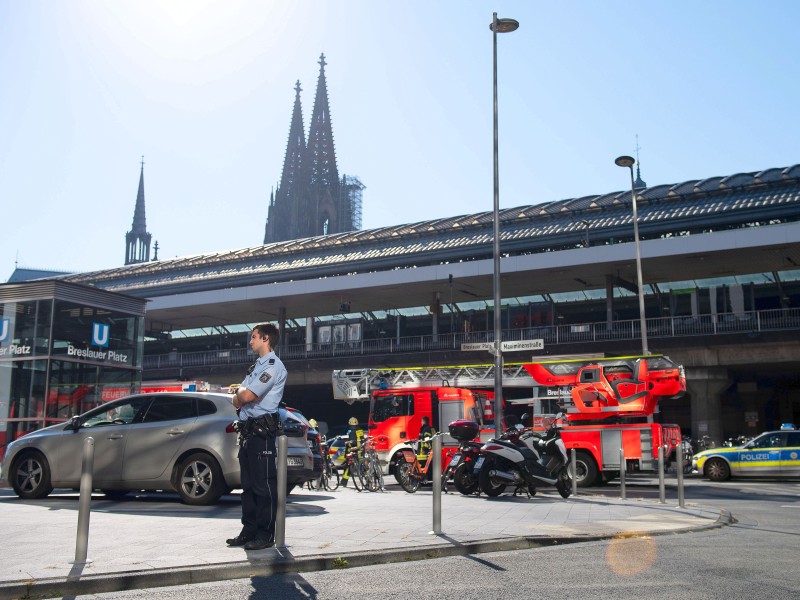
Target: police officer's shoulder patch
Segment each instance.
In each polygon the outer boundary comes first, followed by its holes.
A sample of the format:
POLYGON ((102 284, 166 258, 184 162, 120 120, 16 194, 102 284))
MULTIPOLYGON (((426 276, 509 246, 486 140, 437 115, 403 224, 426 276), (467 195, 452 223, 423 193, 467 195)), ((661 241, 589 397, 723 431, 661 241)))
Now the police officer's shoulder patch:
POLYGON ((264 383, 268 382, 271 378, 271 376, 266 372, 265 372, 260 375, 259 380, 263 383, 264 383))
POLYGON ((275 360, 274 358, 270 358, 268 361, 268 364, 271 365, 275 364, 275 360))

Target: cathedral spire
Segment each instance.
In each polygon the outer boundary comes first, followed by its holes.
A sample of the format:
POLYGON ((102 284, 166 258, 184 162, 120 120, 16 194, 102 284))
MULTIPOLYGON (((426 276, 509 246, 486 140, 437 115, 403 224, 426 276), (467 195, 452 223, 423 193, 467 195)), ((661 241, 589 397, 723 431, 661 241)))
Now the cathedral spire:
POLYGON ((142 155, 140 177, 133 219, 132 228, 126 235, 126 256, 125 265, 150 261, 150 250, 151 234, 146 229, 145 203, 143 169, 144 163, 142 155))
POLYGON ((303 194, 301 182, 301 174, 306 147, 306 143, 300 94, 302 90, 298 79, 295 86, 295 100, 281 179, 274 198, 271 193, 264 243, 292 239, 300 236, 297 226, 299 199, 303 194))

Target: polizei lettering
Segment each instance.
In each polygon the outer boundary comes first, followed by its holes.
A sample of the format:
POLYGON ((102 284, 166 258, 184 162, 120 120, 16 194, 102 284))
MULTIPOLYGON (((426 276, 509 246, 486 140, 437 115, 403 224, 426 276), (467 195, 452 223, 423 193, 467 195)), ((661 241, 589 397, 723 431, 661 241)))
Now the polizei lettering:
POLYGON ((85 348, 77 348, 71 345, 69 345, 67 349, 67 354, 70 356, 89 359, 105 361, 110 361, 126 363, 128 362, 128 355, 110 350, 96 350, 85 348))

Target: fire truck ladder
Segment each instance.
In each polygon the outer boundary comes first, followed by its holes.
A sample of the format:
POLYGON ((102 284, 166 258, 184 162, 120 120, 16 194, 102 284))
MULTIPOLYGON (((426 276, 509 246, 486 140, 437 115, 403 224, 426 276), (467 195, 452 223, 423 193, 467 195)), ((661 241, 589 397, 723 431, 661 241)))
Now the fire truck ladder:
MULTIPOLYGON (((422 367, 408 367, 389 369, 378 369, 370 368, 334 370, 332 377, 334 398, 350 403, 369 400, 371 391, 382 388, 425 387, 437 387, 446 386, 468 388, 494 388, 494 365, 471 365, 469 366, 422 367)), ((521 364, 504 364, 502 375, 503 387, 524 387, 531 388, 537 385, 521 364)))

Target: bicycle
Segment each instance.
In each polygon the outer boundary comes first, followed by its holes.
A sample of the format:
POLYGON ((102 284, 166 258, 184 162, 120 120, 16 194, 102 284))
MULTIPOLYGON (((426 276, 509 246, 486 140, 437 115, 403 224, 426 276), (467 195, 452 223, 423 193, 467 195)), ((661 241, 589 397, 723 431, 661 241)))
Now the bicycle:
POLYGON ((365 488, 369 491, 384 491, 384 481, 381 466, 374 445, 374 438, 371 436, 367 436, 364 443, 363 453, 364 455, 359 464, 361 476, 365 488))
POLYGON ((328 491, 334 491, 339 487, 340 481, 340 476, 338 470, 334 464, 330 454, 330 444, 335 440, 330 440, 322 443, 321 447, 322 453, 322 472, 318 478, 308 481, 308 487, 312 490, 320 489, 328 491))
POLYGON ((347 486, 348 481, 352 481, 355 489, 360 492, 365 487, 365 483, 361 464, 363 456, 363 444, 357 446, 347 447, 345 455, 345 466, 342 477, 343 481, 342 485, 347 486))
POLYGON ((423 444, 428 444, 432 438, 422 440, 411 440, 407 442, 411 447, 416 446, 415 451, 410 448, 403 450, 404 462, 399 463, 396 468, 398 482, 405 491, 409 493, 416 492, 423 480, 427 478, 430 469, 433 462, 433 452, 431 447, 426 454, 419 454, 417 453, 423 444), (420 459, 424 460, 424 464, 420 463, 420 459))

